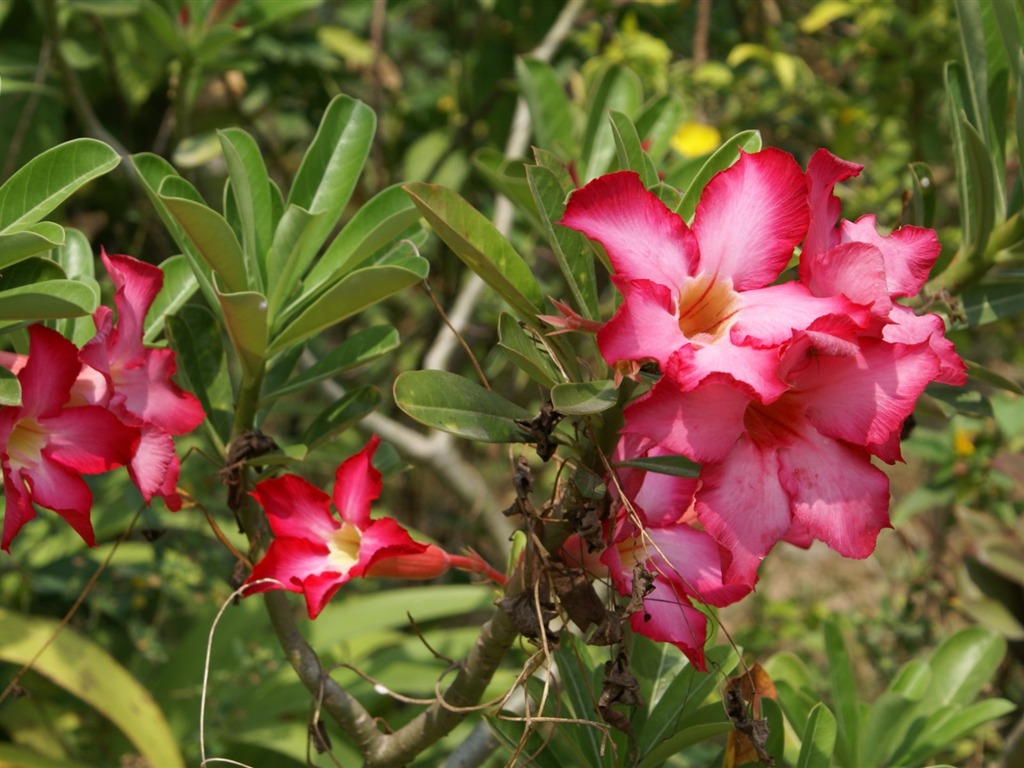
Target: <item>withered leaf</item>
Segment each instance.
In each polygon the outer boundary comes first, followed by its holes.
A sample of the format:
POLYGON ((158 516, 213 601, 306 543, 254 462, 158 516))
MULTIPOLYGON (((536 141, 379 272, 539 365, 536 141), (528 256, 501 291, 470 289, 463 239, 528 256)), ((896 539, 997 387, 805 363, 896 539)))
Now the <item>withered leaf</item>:
POLYGON ((571 619, 582 631, 586 631, 592 624, 598 624, 605 620, 606 608, 594 589, 592 584, 581 569, 553 568, 549 571, 553 587, 561 605, 571 619))
POLYGON ((538 640, 543 632, 549 644, 557 644, 558 636, 546 625, 559 614, 547 594, 547 589, 535 584, 532 589, 528 589, 514 596, 502 598, 496 605, 506 614, 518 632, 529 639, 538 640), (540 606, 540 616, 537 610, 537 601, 540 606), (534 597, 540 589, 538 600, 534 597))
POLYGON ((723 700, 726 712, 735 729, 729 733, 722 768, 733 768, 756 760, 763 765, 774 766, 776 761, 767 751, 766 745, 770 734, 768 721, 761 717, 761 697, 776 699, 777 695, 774 683, 761 666, 755 663, 745 673, 729 679, 723 691, 723 700))
POLYGON ((602 690, 597 703, 598 712, 605 721, 617 729, 627 734, 631 739, 634 735, 632 725, 624 714, 611 708, 613 705, 642 706, 644 702, 637 679, 630 671, 628 656, 621 650, 615 659, 606 663, 602 690))
POLYGON ((608 646, 615 645, 621 642, 623 638, 622 628, 623 616, 619 611, 606 611, 604 618, 599 624, 586 643, 595 646, 608 646))
POLYGON ((643 610, 643 599, 651 593, 655 588, 654 582, 655 578, 655 574, 648 570, 643 563, 638 562, 634 568, 632 576, 632 594, 629 602, 623 612, 625 616, 629 616, 639 611, 643 610))
POLYGON ((542 406, 539 415, 531 420, 523 419, 516 419, 515 423, 532 438, 532 442, 536 442, 536 450, 539 457, 546 462, 554 455, 558 443, 550 435, 563 416, 554 409, 552 402, 548 399, 542 406))

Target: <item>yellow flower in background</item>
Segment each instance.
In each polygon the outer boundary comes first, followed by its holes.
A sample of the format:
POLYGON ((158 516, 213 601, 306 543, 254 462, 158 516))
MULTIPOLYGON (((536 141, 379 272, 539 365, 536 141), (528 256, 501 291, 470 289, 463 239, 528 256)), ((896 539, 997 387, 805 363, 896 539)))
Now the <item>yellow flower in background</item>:
POLYGON ((671 146, 678 153, 684 157, 700 157, 708 154, 717 148, 722 143, 721 135, 717 129, 711 126, 692 121, 687 121, 680 125, 671 140, 671 146))
POLYGON ((957 456, 965 457, 974 454, 976 449, 970 433, 963 429, 959 428, 954 431, 954 451, 957 456))

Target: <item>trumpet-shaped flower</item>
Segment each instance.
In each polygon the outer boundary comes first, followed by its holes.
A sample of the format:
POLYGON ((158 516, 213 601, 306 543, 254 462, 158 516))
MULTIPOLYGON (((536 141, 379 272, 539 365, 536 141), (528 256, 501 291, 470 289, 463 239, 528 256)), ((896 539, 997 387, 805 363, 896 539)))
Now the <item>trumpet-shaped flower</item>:
MULTIPOLYGON (((666 375, 648 394, 627 408, 624 432, 646 436, 667 449, 703 464, 695 504, 698 520, 727 553, 725 583, 754 585, 758 564, 779 539, 789 536, 820 539, 845 557, 862 558, 872 553, 879 530, 888 526, 888 477, 870 463, 872 453, 889 462, 898 458, 898 432, 925 386, 939 374, 939 363, 926 342, 906 345, 868 338, 838 346, 834 334, 799 333, 784 353, 779 372, 789 386, 784 394, 767 405, 748 386, 725 374, 714 374, 689 391, 682 391, 666 375)), ((669 363, 668 368, 687 365, 683 349, 669 363)))
POLYGON ((434 545, 414 541, 405 529, 391 518, 370 519, 370 507, 382 489, 381 474, 370 464, 380 440, 374 435, 363 449, 342 463, 337 470, 332 497, 295 475, 287 475, 258 483, 252 495, 264 509, 275 537, 266 554, 255 566, 247 582, 249 594, 278 588, 304 594, 310 619, 316 618, 341 585, 355 577, 390 577, 408 579, 433 579, 453 567, 485 575, 502 583, 505 577, 492 569, 477 555, 463 556, 451 555, 434 545), (331 498, 339 517, 331 513, 331 498))
POLYGON ((624 172, 602 176, 572 194, 561 223, 582 232, 603 246, 614 269, 613 281, 625 299, 616 314, 597 334, 601 353, 619 372, 632 370, 638 361, 653 360, 664 368, 672 354, 683 345, 694 348, 688 369, 675 368, 682 387, 693 385, 712 372, 723 371, 754 388, 766 401, 776 398, 786 388, 775 372, 779 364, 778 347, 790 339, 795 329, 804 329, 817 319, 828 315, 859 316, 864 312, 842 296, 815 296, 799 282, 770 286, 786 266, 808 229, 809 213, 807 183, 802 171, 790 155, 770 148, 755 154, 742 153, 736 165, 716 175, 705 188, 690 227, 642 184, 636 173, 624 172))
POLYGON ((34 504, 53 510, 66 520, 88 545, 95 546, 95 540, 90 518, 92 495, 81 475, 99 473, 129 463, 139 438, 139 429, 123 423, 107 409, 91 405, 68 406, 72 387, 82 367, 76 347, 59 334, 42 326, 29 327, 30 353, 17 372, 22 392, 22 405, 0 408, 0 443, 6 503, 0 548, 9 551, 10 544, 23 525, 36 516, 34 504))
POLYGON ((191 394, 180 389, 171 379, 176 369, 175 353, 171 349, 146 347, 143 343, 145 317, 163 283, 163 272, 159 268, 125 255, 108 255, 102 251, 101 257, 115 285, 116 325, 109 307, 100 306, 93 315, 97 333, 81 350, 81 359, 87 364, 74 389, 82 401, 107 407, 127 424, 136 426, 142 431, 139 446, 129 466, 129 474, 147 502, 154 496, 162 496, 171 510, 180 509, 181 501, 175 490, 180 469, 172 437, 190 432, 204 420, 205 414, 198 400, 191 394))

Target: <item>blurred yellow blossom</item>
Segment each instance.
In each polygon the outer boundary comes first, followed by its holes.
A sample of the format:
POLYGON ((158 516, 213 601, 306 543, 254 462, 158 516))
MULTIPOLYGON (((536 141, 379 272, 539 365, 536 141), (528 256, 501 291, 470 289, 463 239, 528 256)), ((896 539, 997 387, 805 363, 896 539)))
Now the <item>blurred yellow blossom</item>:
POLYGON ((717 148, 721 142, 721 135, 717 129, 712 126, 692 121, 687 121, 680 125, 671 140, 671 146, 678 153, 684 157, 700 157, 708 154, 717 148))

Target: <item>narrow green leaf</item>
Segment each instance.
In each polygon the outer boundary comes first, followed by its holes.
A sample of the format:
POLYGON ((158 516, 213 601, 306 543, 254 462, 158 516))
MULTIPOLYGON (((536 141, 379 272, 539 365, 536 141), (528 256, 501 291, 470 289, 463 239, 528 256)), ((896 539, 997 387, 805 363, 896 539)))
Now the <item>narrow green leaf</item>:
POLYGON ((610 117, 618 161, 622 170, 631 170, 639 174, 645 187, 652 186, 658 182, 657 170, 643 149, 636 128, 627 116, 617 111, 611 111, 610 117))
POLYGON ((825 705, 819 702, 812 709, 801 736, 801 746, 796 768, 830 768, 837 735, 837 725, 835 717, 825 705))
POLYGON ((929 228, 933 225, 935 214, 937 184, 930 166, 924 163, 916 162, 908 165, 913 181, 913 191, 911 200, 912 218, 913 223, 917 226, 929 228))
POLYGON ((303 294, 310 294, 358 267, 368 258, 406 233, 419 220, 419 213, 412 201, 399 184, 383 190, 361 206, 330 244, 326 251, 312 268, 303 283, 303 294))
POLYGON ((474 153, 471 159, 473 165, 490 185, 494 189, 507 197, 529 221, 531 225, 538 229, 543 229, 541 218, 527 180, 525 165, 522 160, 508 158, 495 148, 485 147, 474 153))
POLYGON ((116 152, 103 142, 87 138, 79 138, 54 147, 37 156, 16 172, 0 188, 0 232, 5 232, 14 227, 29 225, 39 221, 82 186, 116 167, 121 160, 116 152))
POLYGON ((15 375, 11 371, 6 368, 0 367, 0 405, 5 406, 19 405, 21 402, 21 394, 20 383, 15 375))
POLYGON ((886 690, 903 695, 908 699, 916 701, 921 699, 925 694, 930 683, 932 675, 929 665, 920 659, 913 659, 905 664, 887 686, 886 690))
POLYGON ((613 381, 607 380, 586 382, 571 382, 556 384, 551 391, 551 397, 555 410, 565 415, 588 415, 602 412, 615 406, 618 400, 618 390, 613 381))
POLYGON ((555 150, 560 150, 568 157, 575 156, 575 147, 573 117, 571 106, 557 74, 548 63, 532 58, 518 58, 515 63, 516 75, 520 90, 528 105, 534 130, 538 145, 555 150))
POLYGON ((295 205, 288 205, 275 231, 266 259, 267 279, 271 328, 275 325, 280 315, 280 309, 285 301, 299 285, 303 274, 315 257, 320 245, 317 239, 317 221, 323 216, 313 214, 295 205))
POLYGON ((229 174, 231 193, 238 211, 242 232, 242 245, 248 264, 249 272, 267 278, 266 257, 271 241, 271 195, 268 174, 259 148, 254 139, 246 132, 238 128, 229 128, 217 132, 229 174))
POLYGON ((264 363, 268 350, 267 300, 264 295, 256 292, 222 292, 216 282, 214 286, 221 309, 227 331, 242 368, 244 378, 248 382, 258 381, 262 376, 264 363))
POLYGON ((492 224, 454 191, 414 181, 404 187, 433 229, 461 260, 491 287, 529 324, 537 326, 536 315, 542 311, 543 299, 539 285, 526 263, 509 242, 492 224))
POLYGON ((534 337, 527 333, 513 317, 506 313, 501 313, 498 326, 499 338, 499 346, 512 363, 544 387, 551 388, 562 378, 547 352, 534 337))
POLYGON ((202 258, 209 270, 218 274, 226 290, 232 293, 243 292, 250 286, 242 251, 234 232, 223 216, 207 206, 184 198, 169 196, 163 192, 166 186, 162 184, 159 198, 189 239, 197 254, 202 258))
POLYGON ((966 155, 969 184, 972 190, 971 208, 964 213, 973 219, 975 236, 971 244, 972 258, 982 258, 996 219, 998 197, 996 175, 991 154, 979 132, 961 114, 962 134, 966 142, 966 155))
POLYGON ((675 210, 686 222, 691 221, 704 188, 714 175, 730 167, 738 160, 740 151, 751 153, 759 151, 762 147, 762 140, 759 131, 749 130, 738 133, 729 139, 707 159, 685 192, 680 204, 675 210))
POLYGON ((646 147, 646 154, 655 161, 661 160, 670 149, 671 141, 682 119, 682 106, 680 100, 673 94, 666 94, 645 106, 641 114, 636 118, 635 123, 637 132, 646 147))
POLYGON ((677 477, 694 478, 700 475, 700 465, 682 456, 670 455, 672 456, 661 456, 638 458, 616 463, 615 467, 629 467, 677 477))
POLYGON ((185 764, 173 734, 162 711, 146 689, 123 667, 96 643, 69 627, 63 627, 57 621, 20 615, 0 608, 0 659, 18 666, 32 662, 33 670, 82 700, 113 723, 154 768, 184 768, 185 764), (38 650, 45 647, 43 653, 37 657, 38 650))
MULTIPOLYGON (((1016 394, 1024 394, 1024 387, 1012 380, 976 362, 965 360, 970 378, 985 382, 1016 394)), ((1024 295, 1022 295, 1022 311, 1024 311, 1024 295)))
POLYGON ((98 305, 97 295, 91 287, 77 281, 54 279, 31 285, 25 285, 5 290, 0 290, 0 320, 33 321, 41 321, 50 319, 79 317, 92 314, 98 305))
POLYGON ((838 754, 843 765, 854 766, 862 765, 859 752, 860 748, 860 705, 857 695, 854 676, 847 649, 838 624, 830 619, 824 623, 825 647, 828 662, 833 704, 839 728, 838 754))
POLYGON ((204 306, 186 304, 174 315, 168 315, 165 319, 166 330, 172 347, 177 353, 179 376, 185 376, 187 387, 199 400, 220 441, 225 442, 229 436, 233 408, 233 396, 229 379, 220 327, 212 312, 204 306))
POLYGON ((275 354, 292 345, 303 341, 331 326, 400 291, 425 279, 429 269, 429 263, 417 255, 411 243, 404 241, 396 249, 391 263, 359 269, 346 275, 337 283, 324 292, 292 320, 288 320, 280 332, 276 334, 270 346, 269 354, 275 354))
POLYGON ((0 747, 0 768, 95 768, 95 764, 87 764, 75 761, 71 762, 66 757, 56 758, 41 755, 27 747, 17 746, 13 744, 3 743, 0 747))
POLYGON ((615 146, 611 126, 607 118, 610 111, 618 111, 626 115, 633 115, 638 112, 642 103, 643 88, 638 76, 630 69, 614 65, 605 69, 596 77, 587 111, 588 116, 583 136, 582 155, 585 162, 585 172, 582 181, 587 181, 607 171, 615 154, 615 146))
POLYGON ((860 754, 865 765, 885 766, 893 764, 890 759, 893 753, 909 735, 912 739, 916 723, 919 727, 921 720, 920 713, 921 707, 919 701, 913 701, 899 693, 886 690, 872 704, 861 734, 860 754))
POLYGON ((777 764, 781 763, 784 755, 784 746, 785 730, 783 713, 778 703, 773 699, 765 697, 761 699, 762 715, 767 721, 769 731, 764 750, 775 760, 777 764))
POLYGON ((428 426, 473 440, 484 442, 526 442, 529 438, 516 423, 517 419, 531 419, 534 415, 499 395, 453 373, 435 370, 405 371, 397 377, 394 384, 394 399, 399 408, 412 418, 428 426))
POLYGON ((955 703, 967 706, 976 697, 981 689, 992 677, 1006 652, 1006 643, 1001 637, 980 627, 970 627, 960 631, 943 641, 928 660, 934 676, 927 697, 938 704, 955 703))
POLYGON ((980 726, 1014 711, 1016 705, 1005 699, 994 698, 983 700, 967 706, 951 705, 939 709, 930 716, 923 730, 918 732, 909 749, 903 750, 893 757, 901 765, 919 765, 927 758, 950 747, 980 726))
POLYGON ((310 242, 317 242, 317 249, 324 242, 349 200, 369 153, 376 127, 376 115, 365 103, 340 94, 329 103, 312 142, 303 158, 286 202, 314 214, 325 214, 314 224, 310 242))
POLYGON ((144 341, 151 343, 160 335, 167 317, 178 311, 198 289, 199 284, 185 256, 179 254, 163 261, 160 265, 164 275, 163 286, 155 298, 146 316, 144 341))
MULTIPOLYGON (((564 633, 561 640, 554 653, 559 673, 559 682, 571 708, 572 716, 578 719, 599 722, 596 707, 597 696, 592 686, 593 665, 590 659, 587 647, 569 633, 564 633)), ((572 726, 572 734, 589 766, 600 766, 604 763, 602 745, 599 732, 595 728, 584 726, 572 726)))
POLYGON ((731 722, 725 719, 723 713, 723 719, 716 722, 705 723, 681 728, 638 763, 638 768, 662 768, 671 757, 696 744, 713 740, 730 732, 733 727, 731 722))
POLYGON ((6 232, 0 234, 0 270, 29 257, 44 253, 61 245, 65 240, 65 233, 63 228, 50 222, 41 222, 24 228, 12 228, 6 232))
POLYGON ((311 451, 332 440, 339 434, 352 426, 375 409, 381 403, 381 396, 377 388, 367 386, 347 392, 338 400, 330 405, 314 418, 300 440, 311 451))
POLYGON ((370 327, 353 334, 311 366, 278 388, 264 395, 263 402, 267 402, 307 387, 322 380, 333 377, 353 368, 371 361, 395 350, 399 344, 399 333, 390 325, 381 325, 370 327))

